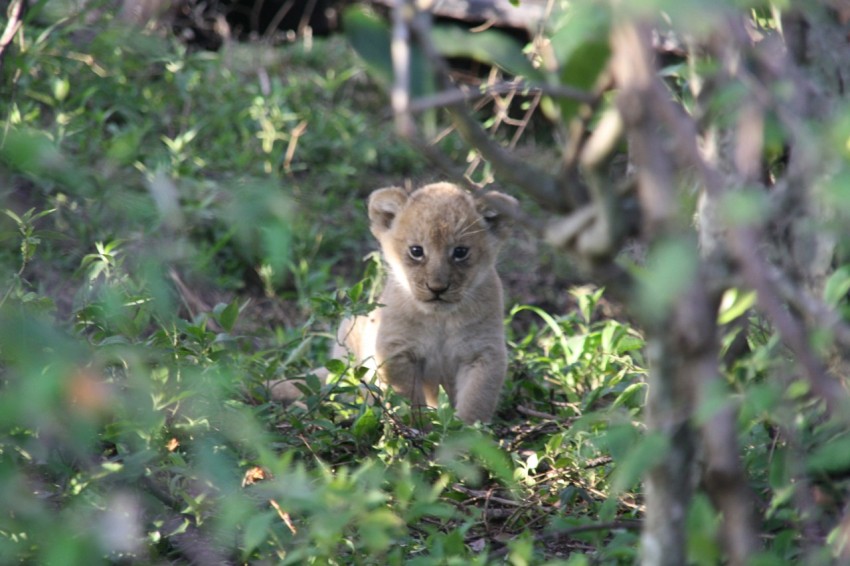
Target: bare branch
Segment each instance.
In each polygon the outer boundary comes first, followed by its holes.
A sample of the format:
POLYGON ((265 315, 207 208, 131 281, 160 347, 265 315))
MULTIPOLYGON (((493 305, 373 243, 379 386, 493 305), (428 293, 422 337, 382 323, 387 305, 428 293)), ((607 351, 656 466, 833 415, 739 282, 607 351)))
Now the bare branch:
POLYGON ((833 335, 836 342, 850 351, 850 328, 836 311, 828 306, 805 290, 793 284, 780 270, 773 268, 768 274, 770 281, 781 297, 798 312, 806 318, 810 327, 822 328, 827 330, 833 335))
POLYGON ((411 56, 409 30, 409 22, 412 18, 414 8, 409 0, 394 0, 392 14, 392 24, 391 57, 394 77, 391 93, 391 100, 397 133, 404 138, 410 138, 415 130, 415 126, 410 111, 410 78, 411 56))
POLYGON ((659 103, 666 98, 661 86, 655 81, 652 55, 647 46, 651 40, 650 32, 635 25, 623 24, 613 29, 611 41, 613 50, 612 70, 619 89, 617 104, 632 141, 639 138, 640 142, 629 144, 634 162, 640 165, 637 170, 639 199, 644 216, 644 226, 650 239, 667 229, 668 224, 675 215, 672 165, 663 151, 665 140, 650 109, 659 107, 659 103))
POLYGON ((589 104, 593 103, 598 98, 592 93, 564 85, 545 85, 528 83, 521 80, 516 80, 482 85, 477 89, 463 89, 455 87, 430 96, 414 99, 410 104, 409 108, 412 113, 419 113, 431 109, 471 101, 479 98, 496 95, 511 94, 541 94, 552 97, 570 99, 589 104))
POLYGON ((22 24, 26 6, 24 0, 12 0, 7 9, 7 23, 0 39, 0 70, 2 70, 3 57, 6 49, 20 29, 22 24))
MULTIPOLYGON (((647 472, 645 487, 646 517, 642 535, 642 563, 646 566, 672 566, 686 563, 686 538, 684 520, 692 492, 692 476, 694 469, 694 441, 690 418, 693 408, 693 366, 701 361, 692 354, 705 350, 698 339, 688 340, 684 348, 679 334, 686 328, 700 329, 690 318, 702 319, 703 304, 699 278, 694 278, 687 293, 677 299, 669 313, 653 313, 654 320, 646 320, 649 364, 649 391, 646 404, 646 421, 650 432, 663 435, 669 444, 662 460, 647 472)), ((630 138, 639 141, 630 147, 637 170, 638 194, 644 219, 644 232, 651 243, 663 236, 671 236, 678 231, 673 206, 673 173, 654 115, 659 99, 652 56, 649 47, 652 38, 648 27, 631 23, 620 23, 611 32, 612 57, 611 68, 618 87, 617 105, 630 138)))

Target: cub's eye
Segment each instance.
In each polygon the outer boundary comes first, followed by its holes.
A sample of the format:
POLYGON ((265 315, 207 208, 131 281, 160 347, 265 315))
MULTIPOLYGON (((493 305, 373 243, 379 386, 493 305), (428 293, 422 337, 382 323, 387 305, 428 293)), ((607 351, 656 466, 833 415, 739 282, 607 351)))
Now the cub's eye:
POLYGON ((422 247, 417 245, 409 246, 408 252, 410 257, 415 260, 421 260, 424 256, 424 251, 422 247))
POLYGON ((459 246, 453 249, 452 254, 452 258, 457 261, 461 261, 466 259, 469 255, 469 247, 459 246))

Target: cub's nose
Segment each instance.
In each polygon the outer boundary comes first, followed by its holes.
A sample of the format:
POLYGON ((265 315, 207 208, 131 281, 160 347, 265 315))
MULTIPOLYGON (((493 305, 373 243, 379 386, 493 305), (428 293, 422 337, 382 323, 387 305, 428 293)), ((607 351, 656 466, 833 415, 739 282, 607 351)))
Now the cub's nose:
POLYGON ((449 288, 449 284, 443 284, 435 283, 437 284, 426 283, 426 287, 438 298, 442 294, 446 292, 449 288))

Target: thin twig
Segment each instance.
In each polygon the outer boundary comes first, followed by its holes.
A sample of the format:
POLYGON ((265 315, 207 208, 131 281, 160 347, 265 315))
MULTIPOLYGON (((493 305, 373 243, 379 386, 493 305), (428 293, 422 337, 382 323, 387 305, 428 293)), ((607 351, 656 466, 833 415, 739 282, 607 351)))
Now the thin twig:
POLYGON ((3 61, 6 49, 20 29, 22 25, 25 12, 25 4, 24 0, 12 0, 7 9, 7 23, 0 39, 0 72, 2 70, 3 61))
POLYGON ((530 417, 539 418, 552 421, 557 421, 561 420, 557 416, 526 407, 522 405, 518 405, 516 408, 517 412, 530 417))
POLYGON ((515 507, 523 507, 527 505, 526 503, 519 502, 492 495, 492 490, 482 491, 484 490, 474 490, 459 484, 454 484, 452 487, 453 490, 464 494, 476 499, 480 499, 506 506, 515 507))
POLYGON ((784 341, 795 355, 797 361, 804 371, 813 392, 824 400, 828 410, 835 415, 847 400, 847 393, 839 384, 827 374, 826 367, 813 350, 802 322, 787 310, 775 285, 768 275, 769 271, 768 265, 759 252, 760 248, 760 239, 758 231, 752 227, 739 227, 731 231, 729 242, 730 249, 738 261, 739 268, 746 282, 757 294, 758 305, 772 323, 784 341))
POLYGON ((519 80, 482 85, 479 89, 469 89, 451 88, 432 95, 415 99, 409 104, 409 110, 414 113, 420 113, 432 109, 471 101, 479 98, 504 94, 543 95, 558 98, 570 99, 580 102, 590 104, 598 98, 593 93, 572 87, 561 85, 546 85, 534 84, 519 80))
MULTIPOLYGON (((494 141, 469 114, 462 102, 444 107, 455 122, 456 129, 469 145, 476 148, 490 163, 496 172, 505 180, 520 187, 528 194, 540 202, 556 210, 570 211, 570 203, 560 191, 558 180, 554 176, 515 157, 494 141)), ((433 67, 440 87, 446 90, 454 90, 448 66, 436 49, 431 38, 429 21, 426 15, 419 14, 411 19, 410 25, 416 39, 427 59, 433 67)))
POLYGON ((416 130, 410 111, 410 79, 411 55, 409 31, 409 21, 414 8, 410 0, 395 0, 393 4, 392 22, 391 58, 394 77, 391 92, 391 103, 395 120, 396 131, 402 138, 410 138, 416 130))
POLYGON ((845 348, 850 349, 850 327, 845 323, 837 312, 806 291, 793 284, 780 270, 774 268, 769 271, 768 276, 783 299, 796 310, 801 313, 810 321, 810 326, 827 329, 831 332, 838 343, 845 348))
MULTIPOLYGON (((590 532, 612 530, 640 530, 643 522, 635 520, 620 520, 616 521, 584 525, 563 529, 555 530, 535 535, 535 540, 541 543, 575 535, 590 532)), ((510 547, 505 547, 490 553, 491 557, 498 557, 506 555, 510 551, 510 547)))

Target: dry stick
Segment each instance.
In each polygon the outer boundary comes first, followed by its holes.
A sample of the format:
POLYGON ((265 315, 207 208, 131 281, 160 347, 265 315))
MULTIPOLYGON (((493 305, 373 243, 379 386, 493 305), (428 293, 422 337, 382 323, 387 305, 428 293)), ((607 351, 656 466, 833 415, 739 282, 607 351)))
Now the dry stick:
MULTIPOLYGON (((699 423, 702 443, 704 451, 703 487, 717 510, 722 514, 721 533, 723 544, 729 554, 729 563, 733 565, 744 565, 759 549, 758 531, 754 495, 749 487, 745 471, 740 458, 737 436, 738 411, 735 405, 728 402, 703 422, 699 423)), ((707 314, 711 319, 706 325, 715 336, 710 352, 705 352, 695 374, 697 379, 697 402, 704 407, 709 401, 712 389, 723 381, 718 369, 719 351, 716 338, 718 331, 716 323, 716 314, 720 297, 718 292, 706 302, 707 314)))
POLYGON ((3 59, 6 49, 22 26, 23 18, 25 11, 25 5, 24 0, 13 0, 7 9, 7 14, 8 20, 0 40, 0 70, 2 70, 3 59))
MULTIPOLYGON (((703 486, 715 507, 722 513, 724 520, 720 528, 724 547, 728 549, 730 563, 734 565, 744 564, 759 550, 758 523, 754 502, 755 497, 748 485, 745 471, 741 462, 737 440, 738 411, 736 406, 728 402, 704 422, 700 423, 705 454, 705 464, 703 474, 703 486)), ((763 109, 756 101, 750 100, 741 105, 736 125, 737 137, 733 155, 733 162, 738 172, 738 178, 748 184, 758 182, 763 144, 763 109)), ((722 378, 717 370, 718 350, 715 346, 713 353, 714 359, 700 377, 699 396, 703 407, 710 401, 711 389, 721 384, 722 378)), ((711 315, 717 312, 721 298, 721 287, 717 285, 712 296, 711 315)), ((714 254, 708 254, 719 267, 724 260, 714 254)), ((712 328, 716 336, 718 329, 714 323, 712 328)))
POLYGON ((821 531, 821 526, 818 520, 821 515, 821 510, 815 500, 814 493, 811 480, 805 470, 806 464, 806 451, 800 440, 800 435, 793 430, 794 417, 790 415, 788 419, 777 419, 777 427, 781 433, 776 436, 782 436, 786 439, 790 460, 788 464, 790 475, 794 484, 793 499, 800 515, 801 531, 805 545, 810 552, 815 550, 815 546, 822 548, 826 537, 821 531))
MULTIPOLYGON (((545 533, 539 534, 534 537, 537 542, 545 542, 559 539, 560 538, 589 532, 611 530, 638 530, 642 528, 642 522, 634 520, 621 520, 610 522, 584 525, 563 529, 556 530, 545 533)), ((504 556, 510 551, 510 547, 505 547, 489 554, 494 557, 504 556)))
MULTIPOLYGON (((472 181, 472 175, 484 159, 480 154, 476 154, 469 162, 469 164, 463 174, 472 181)), ((482 98, 474 102, 472 106, 472 111, 476 113, 481 111, 489 103, 495 104, 495 96, 492 97, 482 98)), ((451 132, 456 131, 454 124, 451 124, 444 129, 445 133, 441 133, 432 143, 436 145, 439 139, 443 138, 451 132)))
POLYGON ((315 11, 319 0, 308 0, 305 6, 298 24, 297 33, 303 35, 305 34, 306 30, 309 25, 310 19, 315 11))
POLYGON ((524 507, 528 504, 507 499, 492 495, 492 490, 474 490, 459 484, 454 484, 452 487, 453 490, 464 494, 476 499, 481 499, 502 505, 513 507, 524 507))
MULTIPOLYGON (((498 175, 519 187, 533 198, 555 210, 569 213, 578 199, 563 190, 562 181, 540 169, 529 165, 524 161, 516 158, 495 142, 468 113, 462 103, 445 107, 455 122, 455 128, 465 140, 489 161, 498 175)), ((434 68, 441 85, 448 92, 458 91, 451 81, 448 67, 437 52, 431 41, 427 16, 414 13, 413 18, 404 18, 404 11, 414 8, 403 0, 396 0, 394 15, 394 39, 410 41, 408 33, 412 29, 428 60, 434 68)), ((418 133, 414 121, 401 118, 396 112, 396 119, 400 133, 429 159, 452 178, 471 189, 479 188, 464 175, 458 173, 454 165, 443 152, 427 143, 418 133)), ((532 233, 541 236, 541 226, 524 215, 515 211, 506 211, 532 233)), ((397 75, 396 84, 401 92, 398 112, 410 114, 409 84, 406 91, 397 75), (407 91, 407 102, 403 103, 407 91)), ((586 95, 577 92, 565 91, 561 94, 587 99, 586 95)), ((595 93, 596 100, 601 99, 600 93, 595 93)), ((394 57, 394 65, 401 64, 401 54, 398 64, 394 57)))
POLYGON ((518 405, 516 408, 517 412, 527 416, 553 421, 559 421, 560 419, 555 415, 539 411, 526 407, 522 405, 518 405))
POLYGON ((545 540, 582 533, 603 530, 639 530, 642 526, 642 522, 637 520, 620 520, 609 522, 578 526, 564 529, 559 529, 539 536, 539 540, 545 540))
MULTIPOLYGON (((278 31, 278 27, 286 16, 296 5, 295 0, 288 0, 281 5, 269 22, 264 35, 264 40, 271 40, 272 36, 278 31)), ((306 26, 316 6, 316 0, 308 0, 298 24, 297 29, 297 33, 303 33, 306 26)), ((252 25, 255 29, 259 30, 261 26, 259 20, 260 12, 264 2, 256 2, 251 14, 252 25)))
POLYGON ((393 4, 392 19, 391 57, 393 72, 393 83, 391 89, 391 103, 395 120, 395 127, 398 134, 402 137, 408 139, 414 135, 416 128, 409 109, 410 99, 410 78, 411 58, 409 22, 414 15, 414 8, 410 0, 395 0, 393 4))
POLYGON ((565 98, 588 104, 594 103, 598 97, 593 93, 572 87, 567 86, 534 84, 519 80, 482 85, 480 89, 461 89, 456 87, 428 96, 415 99, 410 104, 409 108, 411 112, 418 113, 435 108, 467 102, 483 97, 506 94, 521 94, 544 95, 556 98, 565 98))
MULTIPOLYGON (((594 99, 587 103, 569 123, 564 133, 565 145, 562 157, 563 161, 559 177, 562 190, 568 193, 569 185, 580 182, 579 166, 585 166, 583 170, 596 172, 601 162, 592 163, 597 167, 585 167, 589 164, 584 160, 585 149, 591 138, 596 136, 586 136, 585 134, 591 130, 591 122, 603 100, 603 94, 612 88, 613 76, 607 68, 598 78, 593 90, 594 99)), ((611 150, 605 156, 612 155, 611 150)))
POLYGON ((542 96, 540 93, 536 93, 529 104, 525 113, 516 125, 518 126, 510 141, 509 146, 512 149, 516 147, 529 124, 540 103, 542 96))
POLYGON ((570 202, 560 193, 558 183, 555 177, 538 168, 516 158, 494 141, 490 137, 471 116, 467 114, 464 108, 459 105, 445 107, 453 119, 456 129, 469 145, 476 148, 490 163, 494 170, 499 176, 518 187, 541 203, 552 209, 564 212, 571 212, 570 202))
POLYGON ((163 509, 159 512, 165 516, 165 526, 162 531, 178 533, 178 529, 182 528, 183 532, 168 536, 168 542, 174 546, 176 551, 191 564, 225 565, 230 563, 221 544, 216 544, 213 538, 193 521, 188 521, 188 516, 181 511, 185 507, 184 503, 171 495, 171 490, 154 476, 142 476, 139 480, 139 486, 142 491, 149 494, 163 504, 163 509))

